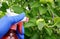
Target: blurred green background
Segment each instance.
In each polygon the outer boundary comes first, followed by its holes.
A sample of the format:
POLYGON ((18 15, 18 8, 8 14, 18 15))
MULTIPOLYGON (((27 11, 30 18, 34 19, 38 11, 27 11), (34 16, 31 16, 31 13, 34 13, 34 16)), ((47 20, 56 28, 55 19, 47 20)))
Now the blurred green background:
POLYGON ((11 9, 16 13, 21 14, 19 13, 25 12, 27 17, 29 17, 29 22, 28 23, 24 23, 25 33, 25 39, 60 39, 60 0, 0 0, 0 18, 4 16, 6 12, 6 9, 10 8, 11 9))

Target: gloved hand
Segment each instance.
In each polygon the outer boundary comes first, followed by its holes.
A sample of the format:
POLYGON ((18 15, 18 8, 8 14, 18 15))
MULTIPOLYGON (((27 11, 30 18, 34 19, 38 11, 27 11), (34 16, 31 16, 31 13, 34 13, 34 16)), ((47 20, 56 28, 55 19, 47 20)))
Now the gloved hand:
MULTIPOLYGON (((23 13, 21 14, 16 16, 12 16, 8 17, 9 16, 4 16, 4 17, 0 19, 0 38, 2 38, 8 31, 12 25, 20 21, 25 17, 25 13, 23 13)), ((22 36, 22 33, 21 36, 18 32, 19 36, 23 37, 25 36, 22 36)), ((24 30, 23 26, 22 29, 23 30, 24 30)))

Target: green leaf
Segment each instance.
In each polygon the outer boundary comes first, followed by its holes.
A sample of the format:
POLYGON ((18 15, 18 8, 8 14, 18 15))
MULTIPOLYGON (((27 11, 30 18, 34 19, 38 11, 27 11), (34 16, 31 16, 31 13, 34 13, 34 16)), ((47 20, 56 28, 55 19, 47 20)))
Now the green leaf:
POLYGON ((60 0, 54 0, 56 1, 58 6, 60 6, 60 0))
POLYGON ((21 1, 22 0, 15 0, 15 3, 17 3, 21 1))
POLYGON ((60 17, 56 17, 55 16, 54 21, 55 24, 53 24, 59 28, 60 28, 60 17))
POLYGON ((45 4, 46 2, 46 0, 40 0, 40 2, 45 4))
POLYGON ((46 14, 47 10, 46 7, 39 7, 39 11, 41 15, 46 14))
POLYGON ((33 18, 32 19, 31 18, 27 24, 26 22, 24 27, 31 27, 36 26, 36 20, 37 19, 33 18), (34 20, 34 21, 33 22, 33 20, 34 20))
POLYGON ((39 35, 36 33, 29 39, 39 39, 39 35))
POLYGON ((4 12, 6 12, 6 9, 10 8, 9 7, 5 1, 4 3, 3 1, 2 6, 0 10, 4 12))
POLYGON ((33 31, 29 28, 25 28, 25 35, 29 36, 33 35, 31 34, 32 32, 33 31))
POLYGON ((1 18, 6 15, 5 14, 4 12, 0 11, 0 18, 1 18))
POLYGON ((55 17, 54 19, 54 23, 60 22, 60 17, 55 17))
POLYGON ((37 20, 36 23, 38 27, 39 30, 43 30, 42 29, 45 25, 46 24, 44 20, 45 19, 41 19, 41 18, 37 20))
POLYGON ((38 13, 38 8, 32 8, 31 13, 33 17, 36 17, 38 13))
POLYGON ((57 39, 56 36, 52 35, 53 36, 46 36, 45 39, 57 39))
POLYGON ((31 8, 39 7, 39 3, 37 2, 31 2, 30 4, 31 8))
POLYGON ((19 6, 12 6, 13 11, 16 13, 22 13, 23 12, 23 8, 19 6))
POLYGON ((51 36, 52 34, 52 29, 48 28, 45 28, 48 35, 51 36))
POLYGON ((31 27, 36 25, 33 23, 26 23, 24 27, 31 27))

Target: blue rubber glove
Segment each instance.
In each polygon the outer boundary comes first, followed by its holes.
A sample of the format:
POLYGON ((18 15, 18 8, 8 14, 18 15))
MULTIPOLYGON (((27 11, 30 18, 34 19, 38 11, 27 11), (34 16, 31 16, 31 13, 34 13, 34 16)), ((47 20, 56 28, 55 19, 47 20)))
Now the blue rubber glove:
POLYGON ((25 17, 25 13, 23 13, 21 14, 16 16, 12 16, 8 17, 9 16, 4 16, 4 17, 0 19, 0 38, 1 38, 7 33, 11 26, 12 25, 20 21, 25 17))
POLYGON ((17 29, 17 33, 18 39, 24 39, 24 26, 22 26, 22 31, 21 35, 18 31, 17 29))

